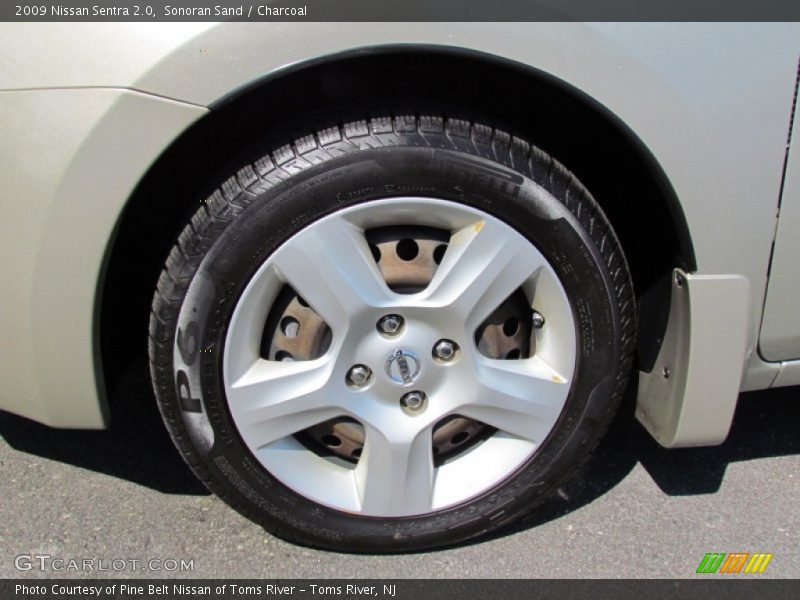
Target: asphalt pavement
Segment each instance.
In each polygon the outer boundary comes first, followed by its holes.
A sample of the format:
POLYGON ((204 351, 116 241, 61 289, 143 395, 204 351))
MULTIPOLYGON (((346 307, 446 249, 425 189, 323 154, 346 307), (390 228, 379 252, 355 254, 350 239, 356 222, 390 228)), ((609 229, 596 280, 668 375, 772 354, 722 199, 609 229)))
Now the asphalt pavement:
POLYGON ((800 577, 800 386, 742 395, 730 438, 720 447, 672 450, 661 449, 631 416, 630 405, 623 410, 583 471, 526 521, 487 539, 440 551, 399 555, 353 555, 314 550, 284 542, 231 510, 196 481, 177 453, 160 422, 142 363, 130 368, 112 398, 113 427, 107 431, 65 431, 52 429, 0 412, 0 577, 97 577, 352 578, 458 578, 691 577, 707 552, 768 552, 774 555, 762 577, 800 577), (95 571, 52 570, 54 566, 68 569, 84 559, 91 560, 95 571))

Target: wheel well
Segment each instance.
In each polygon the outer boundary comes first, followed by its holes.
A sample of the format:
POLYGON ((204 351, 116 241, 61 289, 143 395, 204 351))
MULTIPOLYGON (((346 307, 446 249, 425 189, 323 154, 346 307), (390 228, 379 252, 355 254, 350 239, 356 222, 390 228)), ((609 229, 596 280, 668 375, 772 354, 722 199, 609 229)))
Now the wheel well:
POLYGON ((669 182, 644 145, 621 121, 591 98, 555 78, 530 67, 475 52, 434 47, 392 46, 337 55, 292 67, 228 95, 212 105, 211 112, 181 135, 158 159, 138 185, 119 220, 101 286, 99 326, 101 357, 106 390, 113 390, 123 369, 131 360, 145 353, 149 308, 155 284, 168 251, 199 200, 221 183, 217 178, 242 166, 240 160, 259 147, 267 149, 331 124, 331 117, 341 121, 382 113, 437 112, 488 123, 522 137, 549 153, 573 171, 599 202, 617 232, 626 255, 640 303, 639 368, 654 359, 665 320, 669 287, 662 284, 676 265, 692 271, 696 266, 685 218, 669 182))

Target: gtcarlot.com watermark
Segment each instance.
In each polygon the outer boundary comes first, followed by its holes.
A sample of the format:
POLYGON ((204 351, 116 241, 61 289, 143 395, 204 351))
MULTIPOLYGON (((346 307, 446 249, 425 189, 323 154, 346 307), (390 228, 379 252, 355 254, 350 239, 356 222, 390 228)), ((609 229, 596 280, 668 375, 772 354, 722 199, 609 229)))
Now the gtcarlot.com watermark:
POLYGON ((139 559, 135 558, 59 557, 46 554, 18 554, 14 560, 14 566, 19 571, 68 572, 190 572, 195 570, 194 559, 172 558, 153 558, 139 559))

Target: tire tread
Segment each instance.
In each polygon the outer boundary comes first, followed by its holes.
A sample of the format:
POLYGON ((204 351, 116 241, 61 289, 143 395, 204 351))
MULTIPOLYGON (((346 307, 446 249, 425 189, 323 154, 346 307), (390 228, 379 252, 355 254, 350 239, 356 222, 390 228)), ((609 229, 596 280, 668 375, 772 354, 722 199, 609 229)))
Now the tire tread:
MULTIPOLYGON (((228 492, 224 484, 216 480, 194 449, 182 421, 177 402, 167 400, 173 397, 172 346, 169 331, 176 318, 196 265, 218 236, 250 203, 257 195, 283 183, 292 174, 344 154, 400 144, 464 150, 509 166, 530 178, 562 201, 589 235, 605 262, 619 309, 620 340, 617 360, 619 367, 608 409, 598 417, 600 434, 595 436, 590 447, 585 447, 576 467, 563 475, 552 488, 562 485, 580 470, 610 424, 625 390, 632 365, 636 334, 636 309, 632 284, 625 257, 618 239, 600 207, 589 192, 562 164, 527 141, 490 126, 463 120, 430 115, 414 116, 377 116, 343 123, 305 135, 246 164, 204 200, 181 232, 166 261, 157 283, 151 310, 148 341, 151 378, 162 416, 173 440, 189 467, 209 489, 242 514, 283 538, 315 547, 315 541, 298 535, 280 522, 256 513, 228 492)), ((502 506, 490 514, 492 526, 469 537, 482 535, 534 509, 536 503, 520 513, 507 514, 502 506)))

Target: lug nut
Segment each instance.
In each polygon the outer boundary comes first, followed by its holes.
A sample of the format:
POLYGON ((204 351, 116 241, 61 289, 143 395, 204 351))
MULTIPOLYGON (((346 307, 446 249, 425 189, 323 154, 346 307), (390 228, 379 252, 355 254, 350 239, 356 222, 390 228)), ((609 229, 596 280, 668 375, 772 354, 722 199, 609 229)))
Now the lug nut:
POLYGON ((444 361, 449 361, 454 358, 458 347, 456 343, 450 340, 444 339, 436 343, 433 348, 433 355, 437 358, 444 361))
POLYGON ((532 316, 532 324, 535 329, 540 329, 544 326, 545 320, 543 316, 539 312, 533 311, 532 316))
POLYGON ((367 384, 372 374, 370 369, 364 365, 354 365, 349 371, 347 377, 349 383, 354 386, 358 387, 362 387, 367 384))
POLYGON ((394 314, 384 316, 380 319, 377 325, 378 329, 384 334, 392 336, 397 334, 401 330, 404 321, 402 316, 394 314))
POLYGON ((407 393, 402 396, 400 401, 402 406, 408 410, 417 411, 423 407, 426 397, 423 391, 413 391, 407 393))

